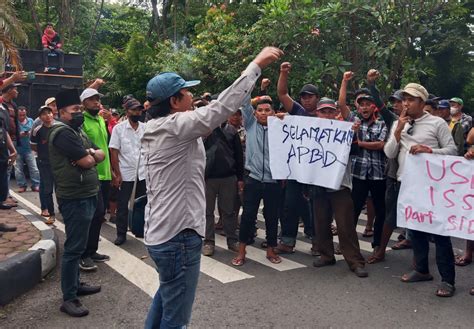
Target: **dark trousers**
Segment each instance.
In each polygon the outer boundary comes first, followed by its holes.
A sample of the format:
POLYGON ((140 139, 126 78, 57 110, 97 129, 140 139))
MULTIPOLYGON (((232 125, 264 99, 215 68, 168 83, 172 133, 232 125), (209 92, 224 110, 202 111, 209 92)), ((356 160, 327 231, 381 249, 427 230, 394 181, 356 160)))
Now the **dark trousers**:
POLYGON ((5 163, 0 163, 0 203, 4 203, 7 198, 9 193, 9 185, 8 166, 7 162, 3 162, 5 163))
POLYGON ((329 261, 334 259, 334 253, 333 236, 331 230, 331 226, 333 215, 336 222, 340 249, 345 259, 351 270, 353 270, 358 267, 364 267, 365 261, 360 252, 360 248, 356 230, 353 224, 353 204, 350 190, 344 187, 342 190, 331 192, 321 192, 313 198, 313 204, 315 235, 315 241, 323 261, 329 261))
MULTIPOLYGON (((122 182, 118 194, 117 219, 116 217, 117 236, 125 236, 128 230, 128 204, 132 193, 134 182, 122 182)), ((137 181, 137 186, 135 196, 137 198, 146 194, 146 189, 145 180, 137 181)))
POLYGON ((269 247, 277 247, 278 221, 278 211, 281 192, 281 187, 280 183, 264 183, 247 176, 245 180, 243 203, 243 212, 241 218, 239 237, 239 241, 246 244, 252 244, 254 241, 254 235, 257 215, 260 203, 263 198, 264 208, 263 213, 265 221, 266 231, 266 239, 269 247))
POLYGON ((59 68, 64 68, 64 53, 61 49, 57 49, 51 50, 48 48, 43 48, 43 63, 44 67, 48 67, 49 65, 48 55, 51 53, 56 53, 58 57, 59 64, 59 68))
POLYGON ((397 228, 397 201, 400 188, 400 182, 393 178, 387 177, 386 184, 385 200, 386 214, 385 223, 393 229, 397 228))
POLYGON ((90 257, 96 253, 98 249, 98 245, 99 241, 101 227, 104 220, 105 212, 102 189, 104 185, 105 187, 110 186, 110 181, 100 181, 100 188, 97 197, 97 205, 90 226, 89 233, 86 250, 82 256, 82 258, 86 258, 90 257))
POLYGON ((54 187, 54 181, 52 172, 50 164, 41 160, 37 159, 37 166, 39 171, 40 177, 39 194, 41 206, 41 210, 48 210, 49 215, 54 215, 55 213, 53 197, 54 187))
POLYGON ((429 241, 428 239, 430 235, 434 238, 436 249, 436 263, 443 282, 446 282, 453 285, 455 284, 455 271, 454 256, 450 236, 442 236, 414 230, 410 230, 410 236, 414 254, 416 271, 423 274, 429 273, 428 255, 429 253, 429 241))
POLYGON ((284 202, 284 215, 281 219, 281 230, 282 236, 281 240, 284 245, 295 246, 298 230, 300 216, 303 220, 305 228, 305 233, 310 236, 313 236, 313 227, 310 214, 310 205, 308 200, 303 195, 304 185, 292 180, 287 181, 284 202))
POLYGON ((230 177, 222 178, 210 178, 206 179, 205 194, 206 192, 206 224, 205 243, 215 245, 215 218, 214 214, 215 210, 216 198, 220 212, 220 217, 223 223, 224 233, 226 234, 227 244, 231 245, 236 243, 238 239, 236 231, 238 224, 237 217, 235 214, 235 202, 237 195, 237 179, 235 175, 230 177))
POLYGON ((352 197, 354 204, 354 222, 356 226, 363 207, 366 201, 369 192, 370 190, 373 202, 376 216, 374 226, 374 234, 372 247, 380 246, 380 242, 385 218, 385 198, 386 184, 385 180, 363 180, 353 177, 353 182, 352 197))
POLYGON ((81 199, 65 199, 57 198, 59 209, 62 215, 65 227, 66 237, 64 244, 64 252, 62 257, 61 276, 61 287, 64 301, 77 298, 77 291, 79 284, 79 261, 86 248, 90 224, 97 204, 97 196, 92 197, 81 199))

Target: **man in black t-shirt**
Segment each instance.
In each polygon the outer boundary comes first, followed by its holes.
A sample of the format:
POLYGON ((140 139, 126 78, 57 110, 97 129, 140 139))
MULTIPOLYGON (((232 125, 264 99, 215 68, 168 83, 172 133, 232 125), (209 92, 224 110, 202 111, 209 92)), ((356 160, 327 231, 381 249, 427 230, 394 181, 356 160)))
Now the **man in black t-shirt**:
POLYGON ((39 119, 41 120, 41 124, 32 131, 30 141, 32 150, 36 151, 38 156, 36 160, 38 169, 40 174, 40 189, 39 193, 41 206, 41 216, 47 217, 46 224, 53 224, 55 219, 55 213, 53 197, 54 184, 53 177, 49 161, 48 136, 50 129, 54 122, 52 109, 46 106, 42 106, 39 111, 39 119))
MULTIPOLYGON (((7 131, 4 117, 0 115, 0 209, 5 210, 11 209, 13 205, 9 205, 5 202, 8 196, 8 177, 8 167, 12 165, 16 158, 16 151, 12 141, 7 131)), ((4 224, 0 224, 0 232, 11 231, 15 231, 17 228, 4 224)))

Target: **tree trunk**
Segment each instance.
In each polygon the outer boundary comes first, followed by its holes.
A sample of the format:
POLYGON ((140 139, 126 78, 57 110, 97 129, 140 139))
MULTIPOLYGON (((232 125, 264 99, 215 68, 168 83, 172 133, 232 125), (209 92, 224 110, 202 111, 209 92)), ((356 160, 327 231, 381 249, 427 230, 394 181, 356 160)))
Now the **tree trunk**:
POLYGON ((45 0, 45 18, 47 23, 49 23, 49 13, 50 11, 49 0, 45 0))
POLYGON ((38 49, 41 49, 41 40, 43 33, 41 27, 39 23, 38 17, 35 6, 33 0, 27 0, 27 3, 30 8, 32 17, 36 31, 37 31, 39 38, 37 42, 37 45, 38 49))
POLYGON ((104 0, 101 0, 100 8, 98 14, 95 24, 90 36, 86 53, 87 54, 89 53, 92 41, 95 36, 97 28, 99 24, 102 14, 104 4, 104 0))
POLYGON ((149 30, 148 31, 147 36, 150 37, 153 31, 155 31, 157 35, 158 39, 160 37, 159 24, 159 15, 157 7, 157 0, 151 0, 152 8, 152 16, 150 22, 149 30))

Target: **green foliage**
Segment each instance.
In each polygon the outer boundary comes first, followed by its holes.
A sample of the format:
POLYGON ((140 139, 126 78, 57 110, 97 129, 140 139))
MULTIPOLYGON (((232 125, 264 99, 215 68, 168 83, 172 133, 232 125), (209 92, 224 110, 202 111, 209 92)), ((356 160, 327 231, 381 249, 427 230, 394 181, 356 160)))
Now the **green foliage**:
MULTIPOLYGON (((55 23, 60 21, 59 3, 66 2, 70 7, 73 25, 59 27, 64 33, 66 50, 79 52, 85 56, 87 79, 101 75, 109 82, 106 86, 111 102, 117 102, 123 94, 133 93, 143 98, 146 81, 159 71, 173 70, 188 78, 199 79, 203 82, 195 93, 203 91, 219 92, 232 82, 261 48, 267 45, 278 46, 286 52, 283 60, 293 63, 289 84, 294 94, 305 83, 311 82, 317 84, 326 96, 336 97, 343 71, 350 70, 356 74, 349 87, 353 90, 364 84, 367 69, 375 68, 382 72, 378 84, 385 96, 409 82, 421 82, 430 92, 444 97, 463 96, 468 107, 474 108, 474 88, 472 44, 473 6, 470 2, 449 1, 371 0, 330 1, 300 0, 234 1, 228 6, 210 5, 210 1, 171 0, 167 2, 166 15, 160 14, 158 31, 153 25, 150 29, 151 10, 126 5, 106 4, 89 52, 85 53, 96 18, 99 4, 91 0, 50 0, 50 19, 55 23)), ((30 46, 34 48, 37 37, 28 6, 23 0, 14 3, 30 39, 30 46)), ((273 65, 262 74, 273 81, 273 92, 278 77, 279 65, 273 65)), ((34 1, 41 25, 46 22, 46 2, 34 1)))

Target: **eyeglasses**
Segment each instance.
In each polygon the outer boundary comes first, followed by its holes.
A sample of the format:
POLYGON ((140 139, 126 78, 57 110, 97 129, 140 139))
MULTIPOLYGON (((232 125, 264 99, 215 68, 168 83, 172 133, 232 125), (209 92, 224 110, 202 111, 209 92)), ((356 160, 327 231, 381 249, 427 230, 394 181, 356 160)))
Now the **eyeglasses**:
POLYGON ((415 120, 411 120, 410 123, 411 126, 410 126, 406 132, 407 132, 407 134, 411 136, 413 133, 415 122, 415 120))

